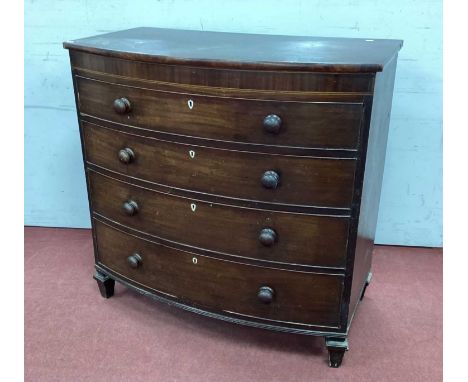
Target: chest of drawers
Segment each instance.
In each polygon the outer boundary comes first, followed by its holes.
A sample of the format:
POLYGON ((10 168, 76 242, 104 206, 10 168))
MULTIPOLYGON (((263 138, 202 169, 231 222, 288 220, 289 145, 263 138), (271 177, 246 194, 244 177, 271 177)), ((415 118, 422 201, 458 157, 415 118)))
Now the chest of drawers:
POLYGON ((173 30, 153 28, 138 28, 63 43, 69 49, 87 182, 95 252, 95 278, 103 297, 111 297, 116 280, 153 298, 199 314, 260 328, 325 337, 330 366, 338 367, 348 346, 347 337, 352 319, 370 281, 371 258, 377 218, 397 56, 403 42, 396 40, 377 40, 273 36, 173 30))

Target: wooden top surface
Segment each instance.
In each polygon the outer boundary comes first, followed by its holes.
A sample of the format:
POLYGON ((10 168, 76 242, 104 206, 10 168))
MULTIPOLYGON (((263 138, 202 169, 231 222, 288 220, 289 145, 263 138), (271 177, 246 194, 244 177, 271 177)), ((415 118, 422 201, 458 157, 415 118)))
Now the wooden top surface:
POLYGON ((180 64, 226 68, 253 69, 273 69, 333 72, 380 72, 388 61, 398 52, 402 45, 403 40, 312 37, 214 32, 153 28, 142 27, 64 42, 65 48, 121 58, 170 64, 180 64))

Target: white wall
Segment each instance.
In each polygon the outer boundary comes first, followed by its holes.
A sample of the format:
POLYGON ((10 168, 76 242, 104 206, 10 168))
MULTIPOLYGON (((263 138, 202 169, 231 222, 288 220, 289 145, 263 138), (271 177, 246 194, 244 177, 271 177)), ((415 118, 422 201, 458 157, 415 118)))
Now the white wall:
POLYGON ((85 183, 67 51, 62 48, 62 41, 138 26, 150 26, 206 30, 303 35, 379 38, 396 38, 405 40, 398 65, 383 187, 376 242, 386 244, 433 246, 442 246, 442 1, 389 0, 371 1, 348 0, 300 1, 235 1, 231 0, 215 1, 164 0, 156 1, 63 1, 25 1, 25 224, 68 227, 90 227, 85 183))

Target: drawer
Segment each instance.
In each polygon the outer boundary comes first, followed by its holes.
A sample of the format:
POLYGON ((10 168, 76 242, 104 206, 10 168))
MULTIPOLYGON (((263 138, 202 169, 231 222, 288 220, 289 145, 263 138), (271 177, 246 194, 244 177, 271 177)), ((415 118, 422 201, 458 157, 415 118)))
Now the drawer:
POLYGON ((154 191, 119 181, 92 171, 88 171, 93 211, 111 220, 132 228, 167 240, 221 253, 272 262, 344 268, 345 264, 349 221, 348 217, 334 217, 272 211, 238 207, 198 201, 154 191))
POLYGON ((236 92, 240 90, 259 90, 262 94, 274 92, 286 94, 303 92, 308 93, 315 93, 368 94, 373 91, 374 79, 374 73, 337 73, 335 67, 333 72, 324 72, 280 70, 236 69, 183 65, 176 65, 139 61, 92 54, 74 50, 69 51, 74 72, 82 73, 85 77, 113 76, 119 78, 112 80, 107 79, 108 82, 127 80, 144 82, 148 86, 175 85, 183 86, 187 89, 196 88, 219 93, 221 88, 223 93, 236 92))
POLYGON ((80 111, 82 113, 111 121, 163 132, 209 139, 278 146, 356 149, 363 110, 363 103, 308 102, 257 100, 184 94, 151 90, 119 85, 77 77, 80 111), (118 109, 114 111, 114 103, 117 99, 118 109), (121 98, 127 99, 129 103, 122 103, 121 98))
POLYGON ((212 311, 224 312, 247 317, 282 322, 335 327, 339 326, 341 296, 343 287, 344 276, 290 271, 260 267, 214 259, 160 245, 128 235, 95 220, 94 226, 97 240, 98 262, 113 271, 145 287, 170 296, 189 305, 212 311))
POLYGON ((134 135, 102 127, 82 121, 85 144, 86 160, 90 163, 133 177, 156 183, 212 195, 219 195, 232 198, 281 204, 349 208, 352 200, 355 159, 316 158, 301 156, 287 156, 226 150, 168 142, 162 140, 134 135), (131 159, 130 163, 122 163, 131 159))

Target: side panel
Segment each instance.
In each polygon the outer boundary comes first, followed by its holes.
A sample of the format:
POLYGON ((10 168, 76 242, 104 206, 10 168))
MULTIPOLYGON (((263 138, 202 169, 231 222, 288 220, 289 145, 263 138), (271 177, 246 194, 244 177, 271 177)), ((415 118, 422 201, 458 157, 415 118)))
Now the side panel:
POLYGON ((360 209, 356 245, 348 320, 348 327, 353 317, 370 270, 379 206, 385 159, 393 91, 397 59, 397 54, 382 72, 377 74, 376 79, 367 150, 367 154, 364 172, 363 190, 360 209))

